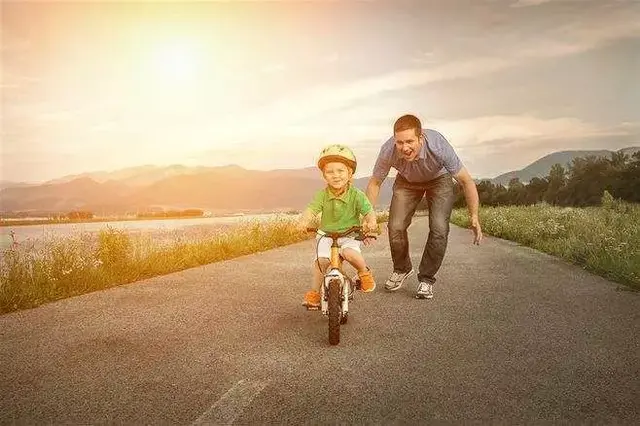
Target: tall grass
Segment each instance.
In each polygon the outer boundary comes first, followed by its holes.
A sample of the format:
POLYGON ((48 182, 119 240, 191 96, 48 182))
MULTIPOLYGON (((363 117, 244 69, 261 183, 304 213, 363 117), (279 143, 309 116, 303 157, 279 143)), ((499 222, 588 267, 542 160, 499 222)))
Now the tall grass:
POLYGON ((14 247, 3 252, 3 258, 0 262, 0 313, 33 307, 52 301, 205 264, 235 257, 301 241, 310 236, 294 231, 291 220, 276 219, 270 222, 244 223, 219 234, 201 239, 194 237, 188 239, 179 237, 158 239, 152 235, 133 235, 121 230, 111 228, 101 231, 97 237, 88 233, 62 238, 49 238, 37 247, 14 247))
MULTIPOLYGON (((640 290, 640 205, 612 199, 605 194, 602 207, 573 208, 569 207, 555 207, 543 204, 533 206, 489 207, 481 208, 479 214, 483 232, 500 238, 507 239, 562 258, 604 277, 640 290)), ((468 216, 465 209, 455 209, 451 221, 458 226, 469 227, 468 216)))
MULTIPOLYGON (((245 221, 236 226, 211 232, 201 228, 195 231, 176 231, 168 235, 157 233, 140 235, 111 228, 103 229, 99 234, 83 233, 63 238, 50 236, 36 246, 19 245, 3 251, 0 261, 0 314, 35 307, 44 303, 178 271, 302 241, 314 237, 308 233, 295 231, 295 217, 284 216, 267 222, 245 221)), ((379 223, 386 221, 387 215, 383 211, 378 218, 379 223)))

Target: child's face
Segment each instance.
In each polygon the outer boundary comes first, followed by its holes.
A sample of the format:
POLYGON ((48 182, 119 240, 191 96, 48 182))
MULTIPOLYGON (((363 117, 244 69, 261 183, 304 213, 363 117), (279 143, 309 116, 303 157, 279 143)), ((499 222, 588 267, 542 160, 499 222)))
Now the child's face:
POLYGON ((323 175, 329 186, 334 189, 339 190, 345 187, 349 181, 351 177, 351 172, 349 168, 344 164, 340 162, 332 162, 326 164, 323 171, 323 175))

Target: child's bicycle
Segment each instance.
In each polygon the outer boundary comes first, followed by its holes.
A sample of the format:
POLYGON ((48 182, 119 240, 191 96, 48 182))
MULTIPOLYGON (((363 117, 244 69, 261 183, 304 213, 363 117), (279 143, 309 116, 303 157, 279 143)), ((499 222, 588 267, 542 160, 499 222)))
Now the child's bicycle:
MULTIPOLYGON (((324 274, 324 281, 320 291, 320 308, 323 315, 328 316, 329 330, 329 343, 336 346, 340 340, 340 325, 346 323, 348 319, 349 305, 349 301, 353 299, 354 290, 360 288, 360 281, 357 275, 353 279, 348 277, 342 268, 344 259, 339 253, 338 239, 356 233, 356 240, 362 241, 366 238, 377 238, 373 235, 363 235, 361 226, 354 226, 345 231, 337 233, 324 233, 318 234, 332 239, 330 255, 330 264, 324 274)), ((307 228, 308 232, 318 233, 318 228, 307 228)))

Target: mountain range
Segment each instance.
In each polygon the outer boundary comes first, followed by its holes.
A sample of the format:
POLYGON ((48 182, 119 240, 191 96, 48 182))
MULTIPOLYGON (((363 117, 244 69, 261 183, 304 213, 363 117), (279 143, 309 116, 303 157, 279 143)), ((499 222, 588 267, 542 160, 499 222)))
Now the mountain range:
MULTIPOLYGON (((67 212, 71 210, 89 210, 99 215, 132 213, 151 210, 199 208, 217 214, 241 212, 262 212, 300 210, 310 201, 315 191, 325 186, 317 168, 285 169, 266 171, 250 170, 234 165, 218 167, 155 166, 146 165, 109 172, 103 171, 70 175, 39 184, 0 182, 0 212, 31 212, 36 213, 67 212)), ((506 184, 515 176, 525 183, 534 177, 546 177, 553 164, 559 163, 566 167, 574 158, 589 156, 610 156, 614 151, 600 150, 596 151, 564 151, 552 153, 519 170, 503 174, 489 180, 496 184, 506 184)), ((384 182, 379 195, 379 206, 386 207, 390 202, 394 178, 390 176, 384 182)), ((355 187, 365 190, 369 177, 354 179, 355 187)), ((619 150, 628 155, 640 151, 640 147, 632 147, 619 150)))

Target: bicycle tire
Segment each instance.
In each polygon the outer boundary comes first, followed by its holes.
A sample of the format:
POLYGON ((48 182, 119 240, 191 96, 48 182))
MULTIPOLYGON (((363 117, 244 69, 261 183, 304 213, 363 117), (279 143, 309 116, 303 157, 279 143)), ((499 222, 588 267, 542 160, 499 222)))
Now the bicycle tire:
POLYGON ((332 345, 337 345, 340 340, 341 307, 341 294, 340 281, 336 279, 332 279, 329 284, 328 296, 329 342, 332 345))

